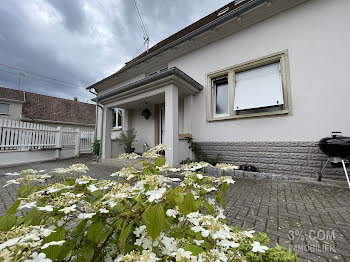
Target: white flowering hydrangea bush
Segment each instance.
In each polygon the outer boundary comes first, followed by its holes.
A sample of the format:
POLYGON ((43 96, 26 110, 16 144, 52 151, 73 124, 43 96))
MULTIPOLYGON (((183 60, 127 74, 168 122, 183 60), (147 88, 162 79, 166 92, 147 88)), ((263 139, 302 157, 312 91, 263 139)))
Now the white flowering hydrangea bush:
POLYGON ((231 177, 210 177, 201 172, 207 163, 192 163, 177 169, 165 163, 165 159, 157 153, 165 149, 165 145, 159 145, 146 153, 141 157, 135 154, 124 154, 119 157, 125 159, 133 159, 135 163, 141 161, 143 169, 138 171, 134 165, 128 166, 111 175, 111 180, 98 180, 86 175, 88 168, 81 164, 62 169, 57 169, 52 172, 29 170, 7 175, 17 176, 17 179, 8 180, 8 184, 23 184, 17 194, 18 199, 5 215, 0 218, 0 261, 123 261, 127 262, 184 261, 202 262, 213 261, 295 261, 297 256, 277 245, 271 248, 265 234, 257 234, 253 231, 244 231, 227 224, 224 212, 225 205, 224 196, 227 189, 234 182, 231 177), (182 172, 183 180, 169 176, 169 172, 182 172), (48 179, 55 173, 60 178, 49 184, 48 179), (20 209, 26 212, 23 216, 16 215, 20 209))

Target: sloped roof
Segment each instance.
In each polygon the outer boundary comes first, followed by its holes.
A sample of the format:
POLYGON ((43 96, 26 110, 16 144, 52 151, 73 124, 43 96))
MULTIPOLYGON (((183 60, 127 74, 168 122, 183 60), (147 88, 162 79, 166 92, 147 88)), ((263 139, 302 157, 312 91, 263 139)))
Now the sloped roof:
POLYGON ((68 123, 85 124, 91 125, 95 124, 95 105, 72 100, 38 94, 29 92, 25 92, 25 97, 23 91, 0 87, 0 98, 11 99, 20 101, 24 101, 22 109, 22 118, 26 119, 62 122, 68 123))
POLYGON ((221 11, 225 10, 226 11, 222 14, 225 14, 243 5, 252 0, 245 0, 238 3, 240 4, 235 4, 235 0, 229 3, 217 10, 204 17, 170 36, 154 45, 149 50, 144 52, 138 56, 127 62, 126 65, 130 64, 151 53, 159 49, 176 40, 181 38, 190 33, 215 20, 219 17, 218 15, 221 11))
POLYGON ((252 6, 248 6, 248 3, 256 4, 257 5, 263 1, 257 0, 244 0, 235 4, 235 1, 233 1, 224 6, 190 25, 181 30, 165 39, 159 42, 153 46, 148 50, 131 60, 126 63, 125 66, 113 74, 87 87, 88 90, 107 80, 127 70, 137 64, 142 62, 143 59, 147 60, 154 54, 156 54, 156 51, 160 52, 161 50, 166 48, 172 44, 198 31, 202 28, 209 25, 221 20, 222 23, 226 21, 223 17, 230 13, 233 13, 244 7, 245 5, 249 9, 254 7, 252 6), (222 10, 226 10, 222 15, 218 15, 222 10))

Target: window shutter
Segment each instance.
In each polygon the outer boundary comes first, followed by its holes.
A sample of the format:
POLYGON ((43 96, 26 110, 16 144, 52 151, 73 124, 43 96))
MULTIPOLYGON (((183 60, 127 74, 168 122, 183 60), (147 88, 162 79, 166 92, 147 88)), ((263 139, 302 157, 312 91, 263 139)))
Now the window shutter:
POLYGON ((9 110, 10 104, 8 104, 0 103, 0 114, 9 114, 9 110))
POLYGON ((235 91, 234 106, 234 110, 241 110, 259 108, 280 105, 284 105, 283 96, 282 81, 281 77, 280 68, 280 63, 276 63, 268 65, 241 72, 236 73, 236 82, 235 91))

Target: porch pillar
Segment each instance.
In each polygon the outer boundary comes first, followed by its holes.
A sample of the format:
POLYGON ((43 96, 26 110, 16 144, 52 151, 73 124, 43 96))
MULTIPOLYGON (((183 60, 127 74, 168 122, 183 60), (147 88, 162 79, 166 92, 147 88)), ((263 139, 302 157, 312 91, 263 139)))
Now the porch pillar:
POLYGON ((184 97, 184 133, 187 134, 192 134, 192 111, 193 95, 188 95, 184 97))
POLYGON ((111 144, 111 134, 113 122, 113 109, 111 108, 104 107, 103 127, 102 144, 102 157, 103 159, 110 158, 111 156, 112 147, 111 144))
POLYGON ((169 85, 165 91, 165 138, 164 140, 168 147, 169 148, 165 151, 165 155, 168 163, 173 165, 177 165, 179 160, 178 159, 178 130, 178 87, 174 85, 169 85))
POLYGON ((131 128, 130 119, 130 109, 123 109, 122 126, 122 130, 126 130, 125 131, 131 128))

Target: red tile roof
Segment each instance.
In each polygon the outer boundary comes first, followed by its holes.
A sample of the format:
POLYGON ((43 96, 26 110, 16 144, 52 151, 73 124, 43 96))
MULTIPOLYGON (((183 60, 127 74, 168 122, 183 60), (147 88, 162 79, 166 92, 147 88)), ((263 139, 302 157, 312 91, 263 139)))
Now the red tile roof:
MULTIPOLYGON (((37 120, 55 121, 68 123, 91 124, 95 124, 95 105, 72 100, 38 94, 29 92, 25 92, 25 102, 22 108, 22 118, 37 120)), ((23 91, 0 87, 0 98, 11 99, 23 101, 24 95, 23 91)))

